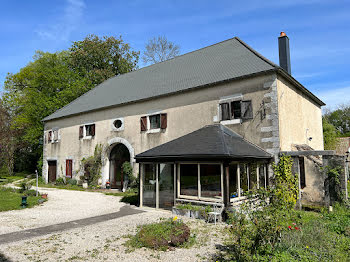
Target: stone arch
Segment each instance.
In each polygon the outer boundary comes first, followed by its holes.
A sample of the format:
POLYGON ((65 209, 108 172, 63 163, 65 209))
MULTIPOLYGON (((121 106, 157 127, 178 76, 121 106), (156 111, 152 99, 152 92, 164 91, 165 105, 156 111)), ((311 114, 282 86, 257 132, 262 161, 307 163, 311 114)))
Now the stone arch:
POLYGON ((134 166, 135 161, 134 159, 135 153, 134 149, 130 143, 125 139, 120 137, 114 137, 108 141, 103 151, 103 169, 102 182, 102 186, 104 187, 109 179, 110 166, 110 162, 109 160, 110 154, 114 146, 121 143, 122 144, 129 150, 130 158, 130 163, 133 168, 134 166))

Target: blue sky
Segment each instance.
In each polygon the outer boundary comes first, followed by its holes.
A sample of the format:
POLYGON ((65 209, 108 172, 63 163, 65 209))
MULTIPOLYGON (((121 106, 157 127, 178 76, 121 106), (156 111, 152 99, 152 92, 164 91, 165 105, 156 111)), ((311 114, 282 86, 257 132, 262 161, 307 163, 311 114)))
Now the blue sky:
MULTIPOLYGON (((277 41, 280 31, 285 31, 290 38, 292 71, 292 75, 326 103, 328 107, 333 108, 342 103, 350 103, 350 0, 315 0, 223 1, 191 0, 179 1, 130 1, 55 0, 40 0, 24 1, 2 0, 0 4, 0 92, 8 72, 16 73, 30 61, 36 49, 51 52, 67 49, 73 41, 81 40, 88 34, 122 36, 125 41, 129 43, 133 49, 142 51, 148 39, 158 35, 164 35, 170 40, 180 45, 182 54, 237 36, 266 57, 278 64, 278 45, 277 41)), ((138 67, 144 66, 141 59, 138 67)))

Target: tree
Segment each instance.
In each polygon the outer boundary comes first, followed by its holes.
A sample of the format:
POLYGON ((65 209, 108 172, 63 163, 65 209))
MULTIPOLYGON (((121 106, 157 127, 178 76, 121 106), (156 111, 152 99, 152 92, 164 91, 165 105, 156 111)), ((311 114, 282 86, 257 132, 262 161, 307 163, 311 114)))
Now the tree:
POLYGON ((324 146, 325 150, 335 150, 337 145, 337 142, 338 132, 334 126, 330 123, 326 117, 323 117, 322 120, 323 128, 324 146))
POLYGON ((11 125, 12 118, 10 112, 4 106, 0 99, 0 135, 1 133, 0 140, 0 166, 6 166, 7 173, 11 175, 13 174, 14 164, 14 155, 16 150, 19 146, 19 139, 18 141, 19 130, 13 129, 11 125))
POLYGON ((111 77, 129 72, 137 68, 137 65, 139 57, 139 52, 132 51, 129 45, 123 41, 121 36, 118 38, 104 36, 102 39, 95 35, 89 35, 84 40, 75 42, 70 49, 70 65, 73 70, 79 73, 79 75, 89 80, 92 84, 94 86, 99 84, 111 77))
POLYGON ((110 77, 128 72, 134 70, 138 61, 138 52, 130 51, 129 45, 123 42, 121 38, 107 37, 100 39, 96 36, 89 36, 82 41, 74 42, 69 51, 63 51, 55 53, 47 53, 40 51, 36 52, 31 62, 17 73, 7 75, 4 86, 5 92, 3 95, 2 100, 6 108, 10 110, 12 118, 11 123, 12 128, 21 131, 19 140, 24 142, 22 147, 17 152, 22 155, 16 159, 27 159, 31 161, 22 161, 25 165, 38 161, 42 155, 42 146, 39 141, 43 136, 44 127, 41 120, 64 106, 110 77), (32 161, 33 157, 36 161, 32 161))
POLYGON ((153 38, 149 40, 145 47, 145 51, 143 57, 143 61, 145 64, 148 63, 152 63, 152 64, 160 62, 176 57, 180 52, 180 47, 172 42, 167 40, 168 39, 164 36, 159 36, 153 38))
POLYGON ((328 112, 325 115, 325 117, 329 123, 333 125, 339 132, 339 136, 350 136, 350 105, 341 105, 337 110, 328 112))

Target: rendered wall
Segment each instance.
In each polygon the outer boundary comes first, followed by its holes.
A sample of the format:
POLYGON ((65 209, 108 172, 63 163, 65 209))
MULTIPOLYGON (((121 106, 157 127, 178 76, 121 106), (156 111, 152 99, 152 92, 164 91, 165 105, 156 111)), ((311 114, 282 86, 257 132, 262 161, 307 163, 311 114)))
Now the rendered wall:
MULTIPOLYGON (((189 133, 207 125, 218 123, 218 106, 220 98, 237 94, 242 94, 244 100, 252 100, 254 119, 245 121, 241 124, 226 125, 230 128, 243 136, 248 140, 258 145, 272 153, 277 153, 279 148, 279 138, 271 140, 272 135, 278 133, 278 117, 276 109, 277 101, 272 99, 276 91, 276 74, 271 74, 252 78, 185 92, 141 102, 128 104, 116 107, 45 122, 45 131, 54 128, 60 128, 60 142, 44 145, 44 159, 43 176, 47 177, 47 160, 58 160, 57 176, 65 176, 65 159, 73 159, 73 174, 77 174, 80 167, 80 162, 83 157, 87 157, 93 154, 96 144, 100 143, 104 145, 103 186, 109 176, 109 167, 108 154, 115 143, 123 142, 128 148, 130 152, 134 155, 189 133), (140 116, 156 111, 161 111, 167 113, 168 123, 167 128, 159 133, 150 134, 140 131, 140 116), (79 125, 94 122, 96 126, 96 136, 90 140, 79 139, 79 125), (123 116, 125 126, 123 131, 113 131, 112 126, 113 120, 123 116), (261 114, 265 107, 265 115, 261 114)), ((134 164, 135 176, 138 172, 138 165, 134 164)))

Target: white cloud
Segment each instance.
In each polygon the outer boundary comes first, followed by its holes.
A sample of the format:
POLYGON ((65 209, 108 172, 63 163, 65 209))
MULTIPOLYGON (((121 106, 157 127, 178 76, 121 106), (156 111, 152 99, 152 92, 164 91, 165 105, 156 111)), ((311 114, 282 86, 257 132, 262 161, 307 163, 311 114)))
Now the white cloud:
POLYGON ((63 14, 59 17, 55 23, 43 26, 35 32, 43 39, 46 40, 50 40, 66 42, 69 41, 70 34, 75 30, 76 30, 83 16, 83 11, 86 6, 83 0, 66 0, 66 5, 63 14))
POLYGON ((323 91, 317 92, 317 96, 323 101, 326 103, 327 108, 331 109, 335 109, 341 105, 344 104, 349 104, 350 102, 350 86, 335 88, 334 88, 330 85, 329 89, 323 91))

